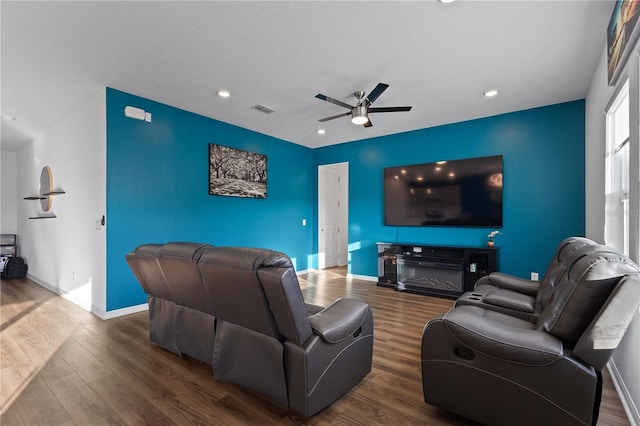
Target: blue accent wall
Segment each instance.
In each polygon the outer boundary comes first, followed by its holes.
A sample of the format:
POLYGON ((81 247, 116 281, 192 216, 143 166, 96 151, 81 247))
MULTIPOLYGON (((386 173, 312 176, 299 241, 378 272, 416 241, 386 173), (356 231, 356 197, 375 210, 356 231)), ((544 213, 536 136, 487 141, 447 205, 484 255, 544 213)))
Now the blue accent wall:
POLYGON ((291 257, 297 270, 309 269, 308 257, 312 250, 313 215, 315 207, 313 153, 311 149, 277 139, 123 92, 107 87, 107 311, 145 303, 146 297, 125 261, 125 254, 144 242, 194 241, 218 245, 262 247, 283 251, 291 257), (267 155, 267 199, 254 199, 208 195, 208 147, 210 142, 267 155), (124 108, 129 105, 144 109, 152 114, 151 123, 124 117, 124 108), (307 218, 307 227, 302 226, 302 218, 307 218))
MULTIPOLYGON (((543 274, 559 242, 565 237, 583 235, 585 231, 585 101, 580 100, 571 102, 474 120, 321 148, 314 150, 314 166, 342 162, 349 162, 349 272, 359 275, 377 276, 377 242, 401 242, 446 245, 484 246, 491 228, 424 227, 393 227, 384 225, 383 208, 383 171, 385 167, 503 154, 504 167, 503 232, 495 241, 499 250, 499 270, 527 278, 532 270, 543 274)), ((314 234, 314 248, 318 237, 314 234)))
POLYGON ((484 246, 490 228, 425 227, 389 227, 383 223, 383 168, 392 166, 495 155, 504 155, 504 224, 496 243, 499 248, 499 270, 527 278, 532 270, 543 273, 559 241, 568 236, 585 234, 585 102, 581 100, 491 117, 320 148, 313 150, 146 99, 107 88, 107 311, 146 303, 146 297, 127 265, 123 256, 138 245, 149 242, 196 241, 218 245, 262 247, 283 251, 293 258, 297 271, 317 267, 317 165, 349 162, 349 272, 358 275, 377 276, 377 241, 446 245, 484 246), (267 200, 208 195, 208 146, 210 142, 268 155, 267 200), (128 105, 141 108, 153 114, 151 123, 125 118, 123 109, 128 105), (307 227, 302 227, 302 219, 307 219, 307 227))

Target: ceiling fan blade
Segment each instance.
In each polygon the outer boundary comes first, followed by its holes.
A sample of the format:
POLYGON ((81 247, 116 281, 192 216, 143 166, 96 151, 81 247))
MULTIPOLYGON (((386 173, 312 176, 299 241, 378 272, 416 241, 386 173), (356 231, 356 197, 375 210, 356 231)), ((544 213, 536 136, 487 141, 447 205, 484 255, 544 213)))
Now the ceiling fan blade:
POLYGON ((410 106, 405 106, 403 107, 371 107, 367 109, 368 113, 390 112, 404 112, 409 111, 413 108, 410 106))
POLYGON ((365 123, 364 122, 363 127, 367 128, 368 127, 372 127, 372 123, 370 119, 365 123))
POLYGON ((371 91, 367 97, 368 103, 370 105, 390 86, 387 84, 381 83, 377 83, 379 84, 371 91))
POLYGON ((321 94, 317 94, 315 97, 322 100, 341 106, 348 109, 352 109, 353 107, 343 102, 329 97, 321 94))
POLYGON ((345 112, 347 113, 342 113, 337 115, 317 120, 320 122, 324 122, 338 118, 351 115, 351 112, 345 112))

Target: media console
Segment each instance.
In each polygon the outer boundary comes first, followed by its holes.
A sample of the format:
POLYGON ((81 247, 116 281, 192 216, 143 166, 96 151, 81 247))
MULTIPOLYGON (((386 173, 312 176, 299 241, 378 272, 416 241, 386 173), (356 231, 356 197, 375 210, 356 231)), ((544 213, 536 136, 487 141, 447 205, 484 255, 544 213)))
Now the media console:
POLYGON ((378 286, 389 287, 404 291, 450 298, 457 298, 464 292, 472 290, 477 280, 481 277, 496 271, 498 248, 446 246, 439 246, 405 243, 387 243, 379 242, 378 247, 378 286))

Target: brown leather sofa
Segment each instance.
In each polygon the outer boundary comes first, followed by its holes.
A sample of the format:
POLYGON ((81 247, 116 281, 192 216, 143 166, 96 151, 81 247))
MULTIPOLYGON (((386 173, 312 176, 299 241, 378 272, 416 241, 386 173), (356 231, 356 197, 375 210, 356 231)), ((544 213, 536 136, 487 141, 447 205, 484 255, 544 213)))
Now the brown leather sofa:
POLYGON ((305 416, 310 416, 324 409, 361 381, 371 370, 373 343, 373 315, 367 303, 353 299, 339 299, 326 308, 305 304, 295 271, 288 256, 279 252, 261 249, 215 246, 193 243, 143 244, 125 256, 127 261, 148 297, 151 341, 178 354, 185 354, 212 365, 215 377, 255 390, 280 405, 305 416))
POLYGON ((625 256, 615 250, 602 246, 591 249, 585 246, 577 249, 570 257, 544 308, 539 314, 526 319, 479 304, 463 304, 428 322, 423 330, 421 354, 424 401, 487 425, 588 425, 597 423, 602 383, 601 372, 623 337, 640 304, 640 268, 625 256))

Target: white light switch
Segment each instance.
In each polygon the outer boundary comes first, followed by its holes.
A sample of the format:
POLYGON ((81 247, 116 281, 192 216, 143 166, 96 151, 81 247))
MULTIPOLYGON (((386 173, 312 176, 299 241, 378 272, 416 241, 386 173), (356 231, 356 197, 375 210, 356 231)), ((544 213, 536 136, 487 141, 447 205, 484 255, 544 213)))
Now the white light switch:
POLYGON ((539 279, 539 273, 535 272, 531 272, 531 280, 536 281, 540 280, 539 279))
POLYGON ((302 226, 306 226, 306 219, 302 219, 302 226))

